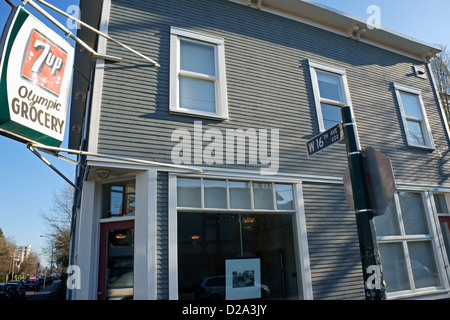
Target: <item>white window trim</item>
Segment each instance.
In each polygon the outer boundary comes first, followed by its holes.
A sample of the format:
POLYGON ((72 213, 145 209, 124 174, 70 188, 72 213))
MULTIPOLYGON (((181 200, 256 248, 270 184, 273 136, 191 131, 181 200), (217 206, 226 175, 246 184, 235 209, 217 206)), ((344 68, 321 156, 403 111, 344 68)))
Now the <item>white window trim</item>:
MULTIPOLYGON (((302 289, 304 300, 313 300, 311 271, 309 257, 309 252, 306 228, 306 218, 304 208, 301 181, 296 181, 280 179, 274 179, 272 180, 263 180, 266 182, 285 183, 293 185, 293 193, 294 201, 296 206, 295 210, 289 210, 285 211, 295 215, 295 220, 293 223, 295 241, 294 245, 296 258, 298 265, 297 269, 301 271, 298 280, 298 287, 302 289)), ((169 300, 178 300, 178 255, 177 224, 178 210, 183 211, 183 208, 177 208, 177 177, 183 177, 192 178, 192 175, 184 175, 177 173, 169 173, 168 182, 168 213, 169 223, 168 230, 169 236, 168 240, 169 254, 168 264, 169 282, 169 300)), ((234 176, 229 178, 223 177, 217 178, 224 180, 228 179, 233 180, 258 181, 262 181, 260 176, 255 176, 252 180, 252 176, 238 177, 234 176)), ((212 178, 208 175, 195 175, 196 178, 212 178)), ((194 211, 202 211, 201 208, 194 211)), ((274 209, 269 212, 277 212, 274 209)), ((254 210, 259 212, 262 210, 254 210)))
MULTIPOLYGON (((227 91, 225 65, 225 58, 224 39, 174 27, 171 27, 170 44, 170 82, 169 109, 171 113, 224 120, 228 120, 228 110, 227 91), (179 101, 179 86, 180 64, 180 39, 185 39, 196 42, 203 42, 214 46, 215 50, 216 72, 217 76, 213 79, 216 83, 216 112, 214 113, 188 109, 184 108, 180 108, 179 101)), ((212 78, 210 77, 192 72, 183 71, 182 74, 200 78, 212 78)))
MULTIPOLYGON (((393 83, 400 112, 403 126, 407 141, 408 146, 412 148, 416 148, 430 150, 435 150, 435 147, 431 132, 422 97, 421 91, 417 89, 397 83, 393 83), (409 131, 407 120, 409 120, 405 113, 402 100, 400 94, 400 92, 410 93, 418 96, 420 104, 423 120, 421 125, 424 135, 425 145, 420 145, 413 143, 409 131)), ((411 118, 411 120, 417 121, 418 119, 411 118)))
POLYGON ((448 271, 445 267, 445 259, 442 254, 442 246, 440 230, 436 224, 436 213, 434 207, 434 202, 432 198, 432 192, 426 190, 411 188, 404 189, 399 187, 394 195, 397 217, 401 234, 392 236, 377 236, 377 240, 379 244, 388 243, 401 243, 406 260, 408 276, 410 283, 410 287, 415 289, 386 293, 388 299, 395 299, 410 298, 423 295, 429 295, 443 293, 449 293, 450 287, 448 275, 448 271), (407 243, 415 240, 420 241, 430 241, 441 286, 421 288, 418 289, 414 287, 411 263, 409 259, 409 252, 407 247, 407 243), (426 221, 428 225, 429 233, 422 235, 406 235, 403 222, 403 215, 397 213, 401 212, 400 204, 397 192, 403 192, 401 191, 417 193, 421 194, 422 200, 424 207, 426 221))
POLYGON ((342 107, 348 106, 352 107, 350 93, 348 85, 346 73, 345 69, 309 60, 308 60, 312 84, 315 103, 318 122, 319 130, 320 132, 324 132, 325 128, 323 120, 323 116, 322 112, 321 103, 325 103, 334 105, 342 107), (321 98, 316 70, 329 72, 340 76, 342 88, 342 94, 344 101, 344 103, 332 100, 321 98))

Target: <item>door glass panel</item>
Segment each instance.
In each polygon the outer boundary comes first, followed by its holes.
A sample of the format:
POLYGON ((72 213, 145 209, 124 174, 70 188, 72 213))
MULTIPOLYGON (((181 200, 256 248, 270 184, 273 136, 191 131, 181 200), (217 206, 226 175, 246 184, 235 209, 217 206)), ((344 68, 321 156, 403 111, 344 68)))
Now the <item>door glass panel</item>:
POLYGON ((414 242, 409 242, 408 246, 411 263, 415 286, 416 288, 420 288, 440 285, 439 277, 436 266, 434 258, 433 251, 430 241, 416 241, 414 242))
POLYGON ((382 267, 383 265, 383 277, 386 284, 386 292, 392 292, 404 290, 409 290, 410 286, 408 276, 407 266, 403 249, 402 243, 384 243, 379 245, 382 267))
POLYGON ((107 245, 106 268, 106 299, 115 300, 133 299, 133 275, 134 253, 134 229, 124 229, 122 230, 112 230, 107 232, 107 245))
POLYGON ((429 233, 426 219, 425 215, 425 211, 421 193, 402 192, 398 192, 403 219, 406 235, 425 234, 429 233))

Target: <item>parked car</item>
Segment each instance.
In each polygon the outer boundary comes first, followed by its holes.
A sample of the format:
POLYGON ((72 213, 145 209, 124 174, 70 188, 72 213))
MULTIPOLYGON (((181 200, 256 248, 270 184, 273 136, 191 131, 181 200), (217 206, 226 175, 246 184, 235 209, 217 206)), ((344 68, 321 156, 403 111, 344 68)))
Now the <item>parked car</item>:
POLYGON ((6 285, 6 283, 0 283, 0 300, 4 300, 9 299, 9 293, 8 289, 6 285))
POLYGON ((40 290, 40 286, 39 279, 35 278, 34 279, 30 278, 28 279, 27 279, 25 283, 25 287, 27 291, 35 291, 39 292, 40 290))
POLYGON ((53 277, 50 276, 46 276, 45 279, 45 284, 47 285, 51 285, 53 282, 53 277))
POLYGON ((22 281, 13 281, 6 283, 7 290, 9 291, 9 297, 15 299, 24 299, 26 290, 24 285, 22 281))
MULTIPOLYGON (((225 300, 226 296, 226 285, 225 280, 226 280, 225 276, 214 276, 203 279, 199 287, 195 290, 195 294, 196 298, 201 300, 205 299, 212 300, 225 300)), ((252 286, 261 289, 261 298, 266 299, 270 293, 270 289, 266 285, 257 283, 253 283, 252 286)), ((247 286, 244 283, 243 286, 247 286)))

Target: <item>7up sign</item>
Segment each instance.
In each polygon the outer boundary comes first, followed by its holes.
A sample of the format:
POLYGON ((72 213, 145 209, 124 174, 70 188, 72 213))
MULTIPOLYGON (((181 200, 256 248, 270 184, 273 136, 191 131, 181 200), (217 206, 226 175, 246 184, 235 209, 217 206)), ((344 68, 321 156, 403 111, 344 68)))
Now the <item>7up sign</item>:
POLYGON ((52 146, 60 146, 63 139, 69 107, 74 49, 69 43, 21 7, 13 9, 3 32, 0 44, 1 55, 0 72, 0 132, 26 142, 36 142, 52 146))

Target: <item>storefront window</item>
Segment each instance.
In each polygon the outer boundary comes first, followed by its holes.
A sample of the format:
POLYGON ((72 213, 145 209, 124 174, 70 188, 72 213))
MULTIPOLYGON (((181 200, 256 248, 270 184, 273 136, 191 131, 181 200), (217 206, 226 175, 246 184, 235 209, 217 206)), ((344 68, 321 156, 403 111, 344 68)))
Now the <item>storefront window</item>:
POLYGON ((177 235, 178 247, 178 295, 180 300, 204 300, 277 299, 298 299, 301 294, 297 274, 298 270, 295 251, 293 227, 295 219, 295 212, 293 202, 293 186, 289 184, 277 184, 270 182, 262 182, 204 179, 190 179, 189 186, 196 186, 196 195, 204 195, 195 200, 189 200, 191 204, 195 201, 198 209, 187 210, 184 192, 186 188, 192 195, 192 189, 188 190, 184 178, 178 178, 178 199, 178 231, 177 235), (216 208, 221 210, 209 209, 216 208))

